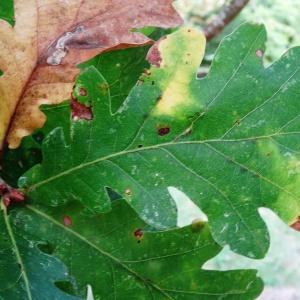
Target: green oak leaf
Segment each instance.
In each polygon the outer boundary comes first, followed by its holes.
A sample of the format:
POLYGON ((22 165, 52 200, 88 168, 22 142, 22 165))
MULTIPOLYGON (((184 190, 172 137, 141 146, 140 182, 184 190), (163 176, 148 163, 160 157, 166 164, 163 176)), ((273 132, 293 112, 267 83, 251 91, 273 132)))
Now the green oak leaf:
MULTIPOLYGON (((117 110, 127 97, 129 93, 136 83, 138 79, 145 69, 149 67, 149 63, 145 59, 149 46, 144 47, 139 47, 117 50, 105 53, 94 58, 80 65, 79 68, 83 70, 88 67, 93 66, 103 73, 109 85, 110 89, 113 110, 117 110)), ((70 105, 66 103, 55 105, 45 105, 41 106, 41 110, 47 115, 47 120, 43 128, 36 130, 33 135, 24 138, 20 147, 16 149, 9 149, 8 146, 4 149, 1 164, 2 167, 0 171, 1 177, 12 186, 17 186, 17 181, 21 175, 36 164, 41 162, 41 144, 45 136, 52 130, 57 127, 70 126, 65 120, 68 120, 70 115, 70 105)), ((163 35, 166 30, 154 28, 151 37, 156 39, 163 35)))
POLYGON ((47 249, 51 249, 51 255, 55 256, 66 264, 72 276, 76 278, 78 296, 85 297, 87 285, 91 286, 95 299, 242 299, 255 299, 260 293, 262 289, 262 280, 256 277, 256 270, 238 270, 221 272, 200 269, 202 265, 208 260, 216 255, 221 249, 212 238, 208 226, 202 223, 196 223, 185 228, 162 232, 147 231, 147 226, 129 206, 124 200, 113 201, 111 213, 101 215, 87 215, 80 204, 71 203, 59 208, 51 208, 43 206, 31 205, 11 211, 11 217, 14 221, 14 225, 25 239, 33 239, 42 241, 48 245, 47 249))
MULTIPOLYGON (((18 229, 15 224, 18 220, 7 213, 5 206, 1 203, 0 216, 0 264, 1 268, 0 277, 0 299, 6 300, 13 299, 44 300, 55 299, 74 300, 79 298, 67 294, 55 286, 55 282, 66 281, 72 281, 68 274, 67 269, 58 259, 44 253, 38 248, 42 243, 25 237, 22 232, 29 224, 22 223, 18 229)), ((36 222, 35 226, 39 226, 36 222)))
POLYGON ((152 51, 153 66, 140 79, 123 104, 116 112, 112 111, 109 84, 94 66, 84 70, 75 82, 74 97, 82 103, 92 108, 93 120, 71 120, 67 130, 56 128, 43 141, 43 162, 33 168, 20 179, 19 184, 31 198, 46 204, 57 205, 73 200, 79 200, 90 212, 108 212, 111 204, 106 191, 108 186, 127 200, 148 224, 162 229, 176 226, 176 206, 168 191, 168 187, 175 187, 187 194, 207 214, 213 237, 221 245, 229 244, 231 250, 250 257, 260 258, 264 256, 269 246, 269 235, 265 224, 258 213, 258 208, 263 206, 273 209, 286 223, 292 223, 300 214, 299 140, 300 81, 299 68, 300 48, 293 48, 280 59, 266 69, 261 60, 265 49, 266 33, 263 25, 244 24, 222 42, 216 54, 209 73, 204 79, 196 79, 196 71, 203 56, 205 43, 203 35, 195 30, 183 28, 164 39, 152 51), (85 95, 80 95, 83 88, 85 95))
POLYGON ((0 1, 0 19, 2 19, 8 22, 10 25, 14 26, 15 22, 14 13, 14 0, 4 0, 0 1))
POLYGON ((144 69, 149 67, 149 63, 144 59, 150 47, 139 47, 135 48, 131 48, 123 50, 108 52, 97 56, 91 60, 79 66, 83 70, 91 66, 95 67, 99 70, 106 80, 110 91, 111 101, 111 108, 113 112, 117 111, 127 97, 133 87, 136 83, 144 69))

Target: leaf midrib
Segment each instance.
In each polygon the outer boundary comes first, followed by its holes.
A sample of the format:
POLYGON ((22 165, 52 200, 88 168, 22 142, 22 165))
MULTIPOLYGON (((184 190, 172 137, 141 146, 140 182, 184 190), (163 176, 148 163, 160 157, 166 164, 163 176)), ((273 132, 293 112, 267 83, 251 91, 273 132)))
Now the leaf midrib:
MULTIPOLYGON (((116 157, 133 153, 137 153, 149 150, 158 150, 166 146, 186 145, 191 144, 200 144, 223 143, 231 143, 249 141, 257 140, 262 139, 268 139, 274 137, 289 135, 299 135, 300 131, 293 132, 277 132, 273 134, 262 136, 252 137, 237 139, 217 139, 194 141, 189 141, 173 142, 175 141, 145 147, 127 150, 126 149, 88 162, 80 164, 57 174, 46 179, 36 183, 28 187, 25 191, 27 194, 31 192, 41 186, 61 177, 66 176, 71 173, 99 163, 110 159, 116 157)), ((246 170, 259 175, 261 179, 265 180, 269 183, 287 193, 291 196, 298 200, 295 196, 269 179, 241 164, 231 159, 235 163, 245 168, 246 170)), ((219 151, 218 153, 224 156, 226 155, 219 151)))
MULTIPOLYGON (((125 269, 126 271, 130 273, 139 280, 142 281, 145 287, 151 287, 155 290, 159 292, 168 299, 175 300, 174 298, 169 295, 169 293, 184 293, 188 294, 217 296, 226 295, 230 295, 243 294, 247 293, 247 290, 237 290, 222 294, 218 293, 192 292, 194 291, 182 291, 162 288, 156 284, 146 279, 130 268, 124 263, 136 263, 139 261, 125 261, 123 262, 93 243, 79 233, 75 231, 68 227, 66 227, 50 216, 38 209, 30 205, 26 205, 27 208, 33 212, 57 226, 66 231, 91 247, 102 254, 103 256, 108 258, 118 265, 125 269)), ((177 255, 183 255, 190 252, 200 249, 205 248, 211 244, 205 244, 204 246, 198 247, 192 249, 179 254, 177 255)), ((174 255, 169 255, 165 256, 159 257, 154 257, 148 260, 157 259, 161 259, 172 256, 174 255)), ((140 262, 148 261, 146 260, 141 260, 140 262)))
POLYGON ((21 271, 21 276, 23 279, 25 285, 25 289, 28 299, 29 300, 33 300, 30 288, 29 280, 26 271, 19 249, 11 226, 10 223, 6 208, 2 201, 1 201, 0 205, 0 209, 3 211, 3 215, 8 234, 9 237, 16 257, 17 263, 19 264, 21 271))
POLYGON ((150 286, 159 292, 164 296, 169 299, 173 299, 172 297, 167 294, 164 290, 157 285, 152 282, 148 281, 136 272, 130 268, 124 263, 109 253, 100 248, 96 245, 77 232, 69 228, 64 226, 61 224, 56 220, 51 217, 38 209, 30 205, 25 206, 35 213, 49 221, 55 225, 66 231, 90 246, 91 247, 102 254, 103 256, 108 258, 115 263, 120 266, 139 280, 142 281, 145 286, 148 287, 150 286))

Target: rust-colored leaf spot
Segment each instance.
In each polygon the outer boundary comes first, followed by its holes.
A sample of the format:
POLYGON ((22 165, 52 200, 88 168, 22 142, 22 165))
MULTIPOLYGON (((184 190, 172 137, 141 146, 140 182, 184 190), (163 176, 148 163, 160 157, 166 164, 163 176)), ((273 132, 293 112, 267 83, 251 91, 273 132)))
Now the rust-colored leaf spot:
POLYGON ((144 233, 142 229, 136 229, 134 232, 134 236, 136 239, 139 244, 142 238, 144 233))
POLYGON ((256 55, 258 58, 262 58, 264 53, 263 52, 261 49, 257 49, 259 50, 256 50, 256 55))
POLYGON ((73 224, 71 217, 70 217, 66 215, 66 216, 63 217, 63 224, 67 227, 68 227, 72 226, 72 222, 73 224))
POLYGON ((85 106, 84 104, 80 103, 76 100, 73 99, 71 103, 72 113, 72 119, 75 120, 82 119, 87 120, 91 120, 93 119, 93 115, 91 107, 85 106))
POLYGON ((162 127, 158 128, 157 133, 158 131, 158 135, 162 136, 166 135, 170 133, 170 127, 165 126, 167 127, 162 127))

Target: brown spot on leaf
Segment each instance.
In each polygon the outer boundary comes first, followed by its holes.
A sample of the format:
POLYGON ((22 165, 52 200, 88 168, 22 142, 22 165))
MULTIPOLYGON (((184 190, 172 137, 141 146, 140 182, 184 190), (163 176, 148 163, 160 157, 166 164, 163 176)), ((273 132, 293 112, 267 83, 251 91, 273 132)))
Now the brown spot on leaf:
POLYGON ((134 232, 134 236, 138 242, 139 244, 142 238, 144 233, 142 229, 136 229, 134 232))
POLYGON ((87 96, 87 91, 83 88, 81 87, 79 90, 79 95, 82 96, 87 96))
POLYGON ((162 126, 164 127, 159 127, 157 130, 158 135, 163 136, 169 134, 171 129, 170 128, 169 126, 162 126))
POLYGON ((91 107, 86 106, 83 104, 74 99, 73 99, 71 103, 72 115, 72 119, 75 120, 82 119, 87 120, 91 120, 93 119, 93 115, 91 107))
POLYGON ((72 222, 73 224, 71 217, 70 217, 66 215, 66 216, 63 217, 63 224, 67 227, 72 226, 72 222))

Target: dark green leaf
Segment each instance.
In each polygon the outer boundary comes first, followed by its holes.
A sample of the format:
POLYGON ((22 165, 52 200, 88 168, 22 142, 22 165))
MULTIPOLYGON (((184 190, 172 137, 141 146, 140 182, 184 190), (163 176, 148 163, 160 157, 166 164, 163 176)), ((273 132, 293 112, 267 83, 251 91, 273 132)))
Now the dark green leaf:
POLYGON ((110 211, 110 201, 107 196, 106 187, 110 187, 129 202, 146 222, 159 228, 176 226, 176 212, 175 205, 168 191, 168 187, 176 187, 191 197, 208 216, 214 238, 221 245, 229 244, 232 250, 250 257, 263 257, 269 246, 269 236, 265 225, 258 213, 258 207, 265 206, 271 208, 281 216, 285 222, 292 223, 300 214, 299 140, 300 81, 299 68, 300 48, 294 48, 268 68, 263 68, 262 59, 266 37, 264 26, 245 24, 224 40, 217 52, 209 74, 203 79, 197 80, 195 74, 204 50, 203 35, 192 30, 183 29, 174 33, 160 43, 154 54, 154 63, 160 67, 154 66, 141 79, 128 96, 124 104, 116 113, 112 113, 109 85, 103 76, 94 68, 85 69, 77 80, 74 95, 80 102, 92 107, 94 117, 91 121, 83 120, 71 121, 68 129, 57 128, 44 140, 43 147, 44 159, 42 164, 35 167, 20 180, 20 184, 30 196, 44 203, 56 205, 75 199, 81 201, 91 212, 110 211), (80 89, 85 89, 87 96, 80 95, 80 89))
POLYGON ((150 232, 146 230, 147 226, 133 211, 125 201, 114 201, 112 212, 104 215, 90 216, 83 213, 82 206, 75 203, 52 209, 36 206, 28 206, 23 209, 16 209, 11 212, 17 230, 21 232, 25 239, 34 239, 43 241, 49 245, 44 251, 57 257, 67 265, 72 276, 76 278, 80 295, 85 298, 87 285, 91 285, 95 299, 241 299, 255 299, 260 293, 262 289, 262 281, 256 277, 256 272, 252 270, 243 270, 223 272, 203 270, 201 266, 220 251, 220 247, 213 241, 207 225, 197 226, 197 224, 184 228, 166 232, 150 232))
MULTIPOLYGON (((71 277, 68 274, 66 267, 57 259, 40 251, 39 247, 41 243, 24 236, 23 231, 29 225, 25 223, 20 224, 20 220, 7 214, 6 207, 1 203, 0 228, 0 299, 6 300, 13 299, 44 300, 55 299, 72 300, 79 299, 65 293, 54 285, 55 282, 64 281, 70 281, 71 277), (15 227, 19 224, 20 228, 15 227)), ((38 226, 37 222, 35 225, 38 226)))
POLYGON ((113 112, 118 110, 138 80, 144 69, 149 67, 149 63, 144 59, 150 47, 140 47, 136 48, 133 48, 105 53, 97 56, 91 60, 79 66, 82 70, 90 66, 94 66, 99 70, 106 80, 110 92, 111 102, 111 108, 113 112))

